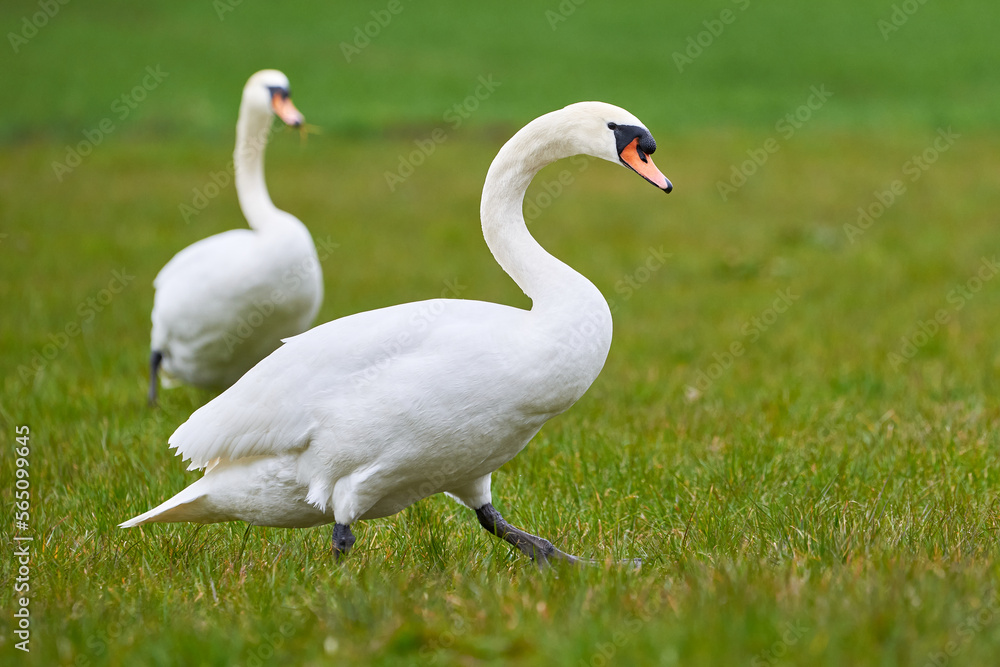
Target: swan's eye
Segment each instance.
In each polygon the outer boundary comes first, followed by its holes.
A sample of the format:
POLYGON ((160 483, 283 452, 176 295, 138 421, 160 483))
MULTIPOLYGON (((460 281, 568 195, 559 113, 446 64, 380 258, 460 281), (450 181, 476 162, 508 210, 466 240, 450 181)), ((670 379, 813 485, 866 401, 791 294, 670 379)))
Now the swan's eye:
POLYGON ((617 129, 617 125, 613 122, 609 122, 607 125, 608 129, 612 130, 616 130, 617 129))
POLYGON ((287 99, 290 95, 289 89, 284 88, 280 86, 268 86, 268 91, 273 99, 276 95, 282 99, 287 99))

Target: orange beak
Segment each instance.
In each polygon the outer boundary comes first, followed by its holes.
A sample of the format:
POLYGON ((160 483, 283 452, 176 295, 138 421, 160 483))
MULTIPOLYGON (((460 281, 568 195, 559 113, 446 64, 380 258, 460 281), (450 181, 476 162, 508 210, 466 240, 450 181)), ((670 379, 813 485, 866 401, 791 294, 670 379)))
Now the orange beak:
POLYGON ((635 138, 622 150, 619 156, 623 163, 651 183, 667 193, 671 192, 673 184, 657 169, 650 157, 638 149, 639 138, 635 138))
POLYGON ((274 113, 286 124, 293 127, 298 127, 302 125, 304 121, 304 117, 295 107, 287 93, 283 95, 280 91, 272 94, 272 108, 274 113))

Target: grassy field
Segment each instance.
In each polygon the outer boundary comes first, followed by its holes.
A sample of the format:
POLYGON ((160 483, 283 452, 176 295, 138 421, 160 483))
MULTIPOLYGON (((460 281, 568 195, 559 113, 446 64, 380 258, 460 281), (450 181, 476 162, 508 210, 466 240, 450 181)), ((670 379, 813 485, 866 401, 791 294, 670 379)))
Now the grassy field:
MULTIPOLYGON (((0 115, 0 410, 4 506, 0 659, 5 664, 62 665, 753 665, 993 665, 1000 654, 1000 399, 1000 191, 996 186, 1000 148, 1000 46, 990 30, 998 12, 991 2, 927 3, 891 24, 893 4, 677 3, 504 3, 504 9, 407 3, 359 49, 353 39, 388 3, 331 10, 321 3, 202 2, 66 4, 23 44, 8 37, 2 54, 8 101, 0 115), (478 223, 479 194, 488 165, 506 137, 533 117, 574 101, 597 98, 627 107, 646 122, 658 141, 657 164, 677 188, 666 198, 626 170, 598 161, 565 161, 541 172, 525 200, 532 231, 546 248, 591 278, 613 304, 616 332, 607 366, 588 394, 494 476, 494 502, 510 521, 606 566, 540 570, 480 529, 472 513, 439 496, 392 517, 355 526, 358 542, 347 563, 331 561, 328 530, 251 529, 235 524, 115 528, 196 479, 165 447, 170 433, 213 394, 190 388, 171 390, 153 411, 144 402, 153 275, 179 249, 204 236, 244 224, 230 185, 186 221, 182 211, 229 161, 239 92, 249 74, 265 66, 288 73, 297 105, 321 134, 275 133, 266 167, 273 200, 309 225, 323 257, 327 293, 319 320, 438 295, 457 280, 465 298, 530 305, 488 254, 478 223), (30 654, 16 650, 18 566, 13 536, 30 536, 30 654), (30 427, 30 526, 19 532, 14 525, 16 428, 30 427), (448 136, 403 182, 390 188, 386 179, 438 127, 448 136), (623 557, 644 559, 637 572, 612 564, 623 557), (491 75, 493 90, 467 102, 491 75)), ((21 35, 39 5, 21 1, 0 8, 3 32, 21 35)))

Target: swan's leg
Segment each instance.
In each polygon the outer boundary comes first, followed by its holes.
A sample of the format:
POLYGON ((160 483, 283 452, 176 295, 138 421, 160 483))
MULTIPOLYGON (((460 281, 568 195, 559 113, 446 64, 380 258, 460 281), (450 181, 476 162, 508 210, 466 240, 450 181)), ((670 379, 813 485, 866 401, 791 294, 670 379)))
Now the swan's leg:
POLYGON ((336 523, 333 529, 332 540, 333 551, 335 560, 340 561, 344 559, 354 544, 356 540, 350 529, 349 525, 336 523))
POLYGON ((158 373, 163 358, 161 351, 153 350, 150 357, 150 384, 148 394, 148 404, 154 407, 157 403, 158 373))
POLYGON ((540 565, 547 564, 550 559, 557 559, 572 563, 586 563, 591 562, 558 550, 549 541, 521 530, 509 524, 489 502, 475 510, 480 523, 488 532, 501 538, 513 545, 540 565))

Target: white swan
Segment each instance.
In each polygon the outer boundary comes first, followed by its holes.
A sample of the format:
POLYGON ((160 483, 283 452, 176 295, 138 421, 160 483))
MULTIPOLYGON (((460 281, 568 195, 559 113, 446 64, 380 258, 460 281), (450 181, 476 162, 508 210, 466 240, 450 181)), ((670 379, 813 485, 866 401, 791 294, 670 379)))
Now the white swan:
POLYGON ((237 139, 234 154, 235 184, 241 209, 251 228, 227 231, 196 242, 178 253, 165 265, 154 280, 155 293, 152 318, 149 401, 155 404, 158 372, 162 367, 165 387, 177 380, 204 387, 227 387, 280 345, 282 339, 305 331, 313 321, 322 302, 322 274, 313 240, 306 228, 297 218, 275 207, 268 194, 263 169, 264 154, 274 114, 287 124, 298 128, 304 120, 290 100, 288 78, 277 70, 263 70, 250 77, 243 91, 237 126, 237 139))
POLYGON ((338 558, 355 542, 349 526, 357 520, 389 516, 425 497, 444 491, 475 511, 482 526, 535 559, 577 559, 556 549, 547 541, 508 525, 491 504, 491 473, 514 457, 547 420, 573 405, 597 377, 605 362, 612 336, 612 320, 606 300, 590 281, 546 252, 528 233, 522 214, 523 195, 535 172, 555 160, 581 153, 624 164, 667 193, 673 188, 648 157, 656 148, 650 132, 629 112, 607 104, 587 101, 544 115, 525 126, 500 151, 487 174, 481 208, 484 237, 498 262, 534 302, 530 311, 487 302, 444 299, 410 303, 349 316, 320 326, 291 339, 179 427, 168 442, 196 468, 206 468, 205 475, 165 503, 120 525, 186 521, 203 523, 236 520, 267 526, 304 527, 336 522, 332 544, 338 558))

